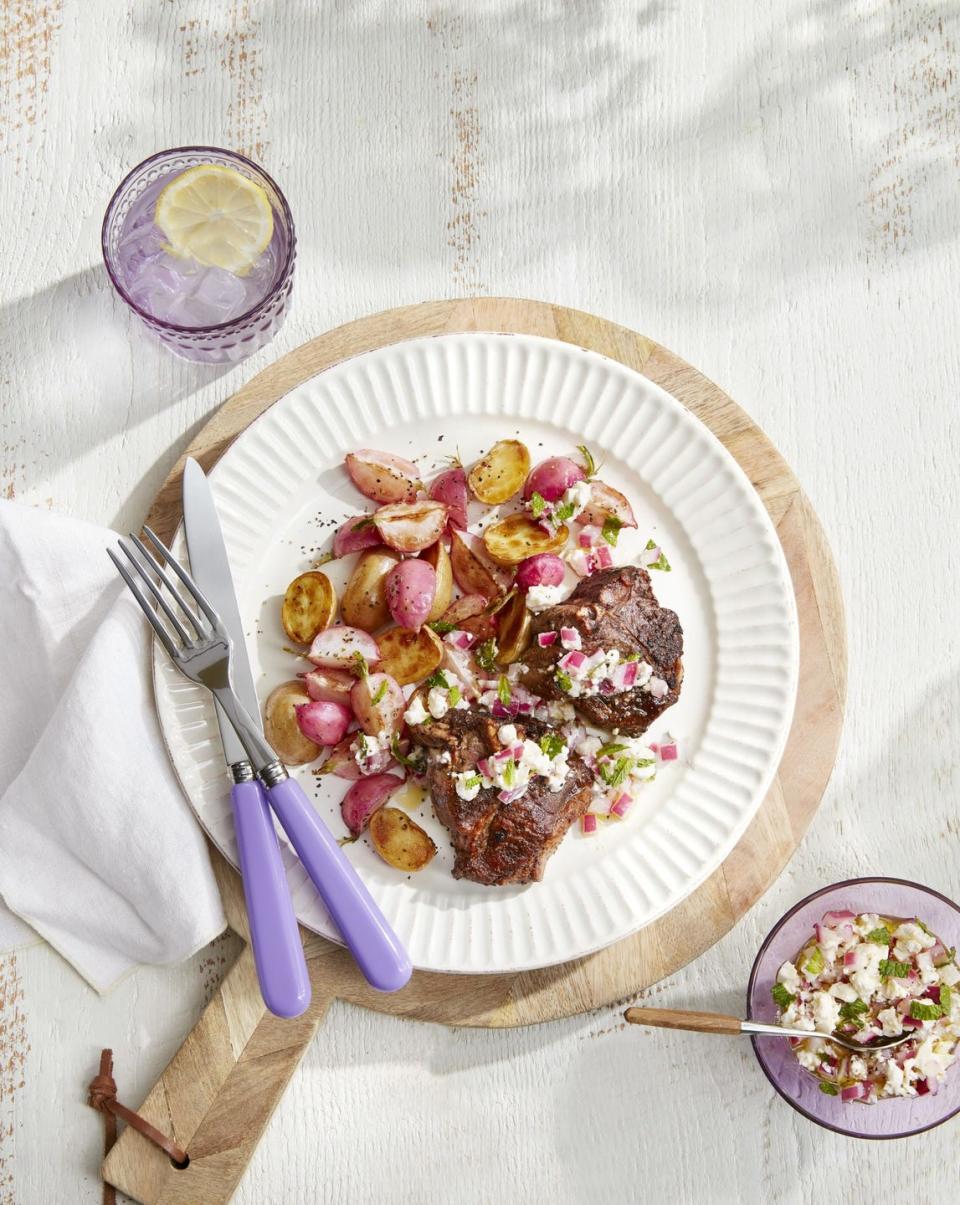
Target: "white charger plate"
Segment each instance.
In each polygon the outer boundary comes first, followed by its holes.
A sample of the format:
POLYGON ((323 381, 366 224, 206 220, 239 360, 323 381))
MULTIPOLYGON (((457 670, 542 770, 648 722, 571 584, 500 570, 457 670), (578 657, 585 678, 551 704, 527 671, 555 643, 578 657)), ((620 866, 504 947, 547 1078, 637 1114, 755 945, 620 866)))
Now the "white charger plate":
MULTIPOLYGON (((457 451, 467 465, 500 437, 520 437, 536 462, 586 442, 602 465, 601 477, 630 498, 639 521, 637 532, 622 532, 616 562, 633 561, 650 536, 665 549, 673 572, 652 574, 659 601, 677 611, 684 630, 684 682, 680 700, 647 734, 652 741, 668 729, 679 740, 680 761, 663 767, 624 822, 604 824, 596 837, 571 831, 549 863, 543 883, 496 889, 453 879, 450 841, 427 801, 416 816, 440 847, 437 857, 420 873, 406 876, 383 863, 364 839, 346 850, 420 969, 462 973, 516 972, 572 960, 626 937, 679 904, 721 864, 754 816, 775 774, 793 715, 798 669, 797 617, 789 572, 772 523, 744 473, 711 432, 665 391, 624 365, 567 344, 537 337, 476 332, 409 340, 339 363, 282 397, 238 437, 211 472, 260 698, 303 666, 289 654, 279 620, 280 602, 288 581, 309 567, 345 518, 368 507, 341 468, 345 453, 367 445, 415 459, 427 477, 457 451)), ((204 828, 234 866, 238 859, 215 711, 205 692, 185 681, 157 649, 154 666, 159 717, 176 771, 204 828)), ((337 941, 331 919, 291 848, 283 846, 297 916, 308 928, 337 941)), ((301 768, 293 771, 335 833, 345 833, 338 807, 348 783, 301 768)), ((324 568, 342 586, 355 558, 324 568)))

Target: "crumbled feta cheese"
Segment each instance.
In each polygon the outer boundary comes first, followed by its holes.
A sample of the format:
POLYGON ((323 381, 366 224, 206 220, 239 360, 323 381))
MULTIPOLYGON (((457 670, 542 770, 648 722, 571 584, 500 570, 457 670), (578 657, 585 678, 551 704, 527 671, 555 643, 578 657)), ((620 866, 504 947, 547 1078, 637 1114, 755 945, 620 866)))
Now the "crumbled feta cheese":
POLYGON ((884 1089, 887 1094, 895 1096, 905 1096, 911 1094, 911 1090, 905 1082, 904 1070, 899 1066, 895 1060, 890 1059, 886 1066, 886 1073, 884 1089))
POLYGON ((557 586, 535 586, 528 588, 525 598, 527 609, 536 613, 562 602, 568 597, 570 590, 564 585, 557 586))
POLYGON ((933 966, 933 961, 932 957, 929 953, 924 951, 916 955, 916 967, 920 975, 922 983, 926 986, 934 985, 940 983, 940 974, 937 968, 933 966))
POLYGON ((881 1023, 883 1035, 889 1037, 898 1036, 902 1031, 903 1027, 900 1015, 895 1008, 889 1007, 880 1011, 877 1015, 877 1020, 881 1023))
POLYGON ((573 506, 573 513, 570 518, 576 518, 589 505, 592 495, 592 487, 588 481, 579 481, 570 486, 565 492, 562 499, 562 504, 573 506))
POLYGON ((850 981, 861 999, 868 1001, 880 986, 880 963, 886 956, 885 948, 875 943, 861 942, 854 949, 855 959, 853 972, 850 976, 850 981))
POLYGON ((866 1078, 868 1073, 867 1065, 864 1059, 854 1054, 850 1059, 848 1067, 849 1073, 854 1079, 861 1080, 866 1078))
POLYGON ((468 770, 454 775, 456 794, 465 801, 471 801, 476 798, 483 785, 483 777, 475 770, 468 770))
POLYGON ((897 927, 893 934, 897 944, 893 947, 893 957, 898 960, 905 961, 912 955, 928 949, 935 944, 936 939, 914 922, 908 921, 897 927))
POLYGON ((518 737, 516 726, 511 724, 503 724, 498 730, 498 739, 503 747, 508 747, 516 743, 518 737))
POLYGON ((820 1066, 821 1060, 818 1053, 805 1047, 797 1048, 796 1057, 802 1066, 811 1071, 817 1071, 820 1066))
POLYGON ((432 687, 429 692, 427 700, 427 709, 432 717, 439 720, 445 716, 449 708, 448 690, 441 687, 432 687))
POLYGON ((840 1005, 827 991, 815 991, 812 1000, 813 1013, 815 1028, 822 1033, 831 1033, 837 1028, 840 1012, 840 1005))
POLYGON ((795 995, 800 991, 801 981, 800 975, 795 965, 791 962, 787 960, 779 969, 777 976, 777 981, 783 984, 791 994, 795 995))
POLYGON ((880 919, 878 914, 874 913, 863 913, 854 919, 852 927, 857 935, 865 937, 870 933, 880 927, 880 919))
POLYGON ((950 1043, 946 1043, 931 1035, 921 1042, 915 1057, 915 1064, 922 1077, 939 1081, 943 1079, 949 1066, 953 1060, 953 1055, 950 1049, 950 1043))
POLYGON ((938 969, 940 976, 940 981, 952 987, 960 983, 960 970, 954 962, 951 962, 938 969))
POLYGON ((392 740, 392 734, 384 732, 375 736, 363 733, 357 733, 350 745, 354 760, 362 773, 370 773, 372 767, 382 760, 384 754, 390 751, 392 740))
POLYGON ((849 984, 841 982, 836 982, 829 989, 829 994, 840 1001, 850 1003, 858 998, 857 991, 849 984))
POLYGON ((428 718, 428 713, 423 703, 422 698, 418 695, 413 700, 404 713, 404 719, 408 725, 418 725, 424 723, 428 718))

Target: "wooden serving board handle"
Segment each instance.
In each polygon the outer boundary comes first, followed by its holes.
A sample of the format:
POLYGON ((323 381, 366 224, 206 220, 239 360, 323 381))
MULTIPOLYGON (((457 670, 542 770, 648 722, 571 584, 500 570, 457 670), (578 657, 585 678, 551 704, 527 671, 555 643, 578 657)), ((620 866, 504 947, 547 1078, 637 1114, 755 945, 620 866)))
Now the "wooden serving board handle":
POLYGON ((729 1015, 688 1010, 678 1010, 638 1007, 633 1007, 626 1010, 624 1014, 626 1020, 633 1024, 670 1029, 685 1030, 713 1034, 738 1035, 742 1033, 741 1022, 739 1018, 729 1015))

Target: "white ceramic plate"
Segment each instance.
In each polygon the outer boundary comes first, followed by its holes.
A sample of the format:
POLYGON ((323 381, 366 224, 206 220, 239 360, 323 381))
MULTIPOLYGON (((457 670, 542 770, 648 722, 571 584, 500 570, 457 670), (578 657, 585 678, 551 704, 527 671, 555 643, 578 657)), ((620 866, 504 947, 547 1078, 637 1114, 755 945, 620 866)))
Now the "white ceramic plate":
MULTIPOLYGON (((680 761, 663 768, 623 824, 607 823, 594 838, 571 831, 549 863, 542 884, 495 889, 452 879, 450 842, 427 802, 417 815, 441 850, 426 870, 408 877, 384 864, 363 839, 347 851, 420 969, 468 973, 508 972, 554 964, 592 952, 634 932, 681 902, 724 860, 758 808, 775 772, 792 718, 799 661, 795 601, 784 556, 771 522, 746 477, 711 432, 664 390, 617 362, 560 342, 523 336, 470 333, 402 342, 336 365, 282 397, 236 440, 211 473, 261 698, 302 666, 286 651, 278 610, 286 584, 328 546, 337 525, 366 505, 341 468, 345 452, 365 445, 417 458, 426 476, 457 450, 467 464, 498 439, 513 435, 525 441, 535 461, 587 443, 602 464, 602 477, 632 499, 640 529, 621 535, 618 563, 633 559, 651 535, 666 550, 673 572, 652 574, 659 600, 678 612, 686 635, 682 698, 650 731, 651 740, 668 728, 680 742, 680 761)), ((177 772, 204 827, 228 859, 238 862, 215 712, 206 696, 157 656, 155 673, 160 718, 177 772)), ((336 940, 329 917, 292 851, 285 848, 296 911, 304 925, 336 940)), ((338 804, 348 784, 301 769, 294 772, 336 834, 345 833, 338 804)))

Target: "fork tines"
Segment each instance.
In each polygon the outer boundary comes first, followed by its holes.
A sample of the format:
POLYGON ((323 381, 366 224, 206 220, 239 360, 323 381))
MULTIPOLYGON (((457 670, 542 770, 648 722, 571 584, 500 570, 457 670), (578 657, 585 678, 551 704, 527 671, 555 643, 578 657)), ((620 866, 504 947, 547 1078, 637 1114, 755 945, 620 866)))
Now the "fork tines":
POLYGON ((193 648, 199 640, 205 642, 216 633, 219 623, 218 617, 189 574, 149 527, 144 525, 144 533, 159 555, 159 560, 138 536, 131 533, 128 539, 120 538, 117 543, 135 572, 131 574, 127 565, 109 548, 108 554, 137 601, 170 656, 178 660, 181 651, 160 617, 161 610, 184 648, 193 648), (165 562, 193 598, 200 613, 192 606, 164 568, 165 562), (195 632, 193 636, 167 600, 161 587, 165 587, 195 632), (151 603, 144 586, 156 602, 151 603))

